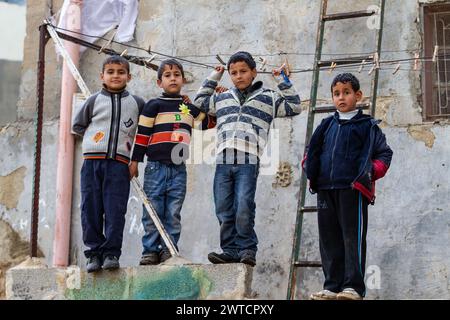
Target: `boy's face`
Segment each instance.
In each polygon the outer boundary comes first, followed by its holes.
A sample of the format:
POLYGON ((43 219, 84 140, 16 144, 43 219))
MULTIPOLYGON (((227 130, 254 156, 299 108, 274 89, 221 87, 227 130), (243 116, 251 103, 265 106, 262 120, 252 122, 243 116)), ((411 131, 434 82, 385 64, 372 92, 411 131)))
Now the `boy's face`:
POLYGON ((333 102, 337 109, 341 112, 347 112, 352 111, 356 109, 356 103, 361 100, 362 96, 361 89, 356 92, 354 91, 350 82, 343 83, 338 81, 334 87, 333 86, 332 92, 333 102))
POLYGON ((163 73, 162 72, 161 81, 159 78, 157 81, 158 86, 163 89, 165 93, 172 94, 180 94, 182 87, 186 80, 183 78, 181 70, 175 65, 165 65, 163 73))
POLYGON ((257 74, 257 69, 251 69, 246 62, 242 61, 238 61, 230 64, 229 70, 228 70, 232 81, 235 87, 240 90, 244 90, 249 87, 252 83, 257 74))
POLYGON ((108 90, 115 91, 119 91, 125 88, 127 84, 127 82, 131 80, 131 76, 125 66, 121 64, 106 64, 103 71, 101 75, 101 79, 108 90))

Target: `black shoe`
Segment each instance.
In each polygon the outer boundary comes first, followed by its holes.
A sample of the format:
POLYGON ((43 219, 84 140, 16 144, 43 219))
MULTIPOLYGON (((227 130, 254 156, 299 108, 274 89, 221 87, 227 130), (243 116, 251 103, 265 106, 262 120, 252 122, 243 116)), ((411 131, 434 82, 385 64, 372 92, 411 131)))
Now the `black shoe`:
POLYGON ((103 263, 103 269, 107 270, 111 270, 118 269, 120 266, 118 258, 112 255, 107 255, 103 263))
POLYGON ((160 259, 158 253, 154 252, 150 252, 152 253, 142 255, 139 265, 157 265, 160 263, 160 259))
POLYGON ((212 252, 208 254, 208 259, 211 263, 216 264, 234 263, 238 263, 240 259, 236 258, 235 258, 230 255, 226 253, 222 253, 220 254, 213 252, 212 252))
POLYGON ((160 264, 161 263, 162 263, 166 261, 167 260, 172 257, 172 256, 169 251, 163 250, 159 253, 160 264))
POLYGON ((87 271, 88 273, 95 272, 101 270, 101 267, 102 265, 100 257, 96 255, 90 256, 87 262, 87 271))
POLYGON ((252 267, 256 265, 256 260, 254 256, 255 255, 249 254, 245 254, 241 257, 240 262, 251 266, 253 266, 252 267))

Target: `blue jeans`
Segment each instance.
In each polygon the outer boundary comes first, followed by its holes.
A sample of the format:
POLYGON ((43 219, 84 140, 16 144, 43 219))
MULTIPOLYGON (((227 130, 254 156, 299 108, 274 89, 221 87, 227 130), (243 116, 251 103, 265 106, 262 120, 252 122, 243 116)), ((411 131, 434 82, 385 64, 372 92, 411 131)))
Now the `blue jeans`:
POLYGON ((216 213, 220 226, 220 245, 224 253, 226 253, 235 258, 239 258, 246 254, 256 255, 258 242, 256 234, 254 230, 255 210, 255 196, 257 181, 259 170, 259 164, 217 164, 214 180, 214 197, 216 213))
MULTIPOLYGON (((156 211, 161 221, 174 244, 177 245, 181 231, 181 217, 180 212, 185 198, 186 190, 186 168, 184 163, 179 165, 169 164, 165 164, 158 161, 147 161, 144 178, 144 190, 156 211)), ((144 206, 142 220, 145 233, 142 239, 143 249, 143 254, 156 253, 167 249, 165 244, 148 212, 144 206)))

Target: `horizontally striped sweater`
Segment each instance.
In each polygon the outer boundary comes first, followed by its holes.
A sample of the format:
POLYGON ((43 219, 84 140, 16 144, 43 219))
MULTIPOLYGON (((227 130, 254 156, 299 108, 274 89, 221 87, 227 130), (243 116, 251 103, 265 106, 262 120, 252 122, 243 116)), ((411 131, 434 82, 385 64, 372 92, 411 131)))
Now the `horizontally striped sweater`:
POLYGON ((189 157, 189 145, 191 137, 192 127, 204 130, 215 126, 215 117, 208 116, 192 104, 184 103, 181 96, 171 96, 164 93, 160 97, 148 101, 145 105, 142 113, 139 118, 138 129, 136 137, 132 160, 142 162, 145 154, 147 154, 149 160, 162 162, 179 164, 184 161, 189 157))
POLYGON ((243 96, 238 89, 233 88, 223 93, 216 93, 215 90, 223 74, 213 71, 200 88, 194 100, 194 104, 199 107, 202 111, 217 117, 217 129, 216 152, 217 155, 227 148, 249 153, 260 157, 268 140, 270 125, 274 117, 284 117, 297 115, 301 113, 300 98, 295 89, 290 82, 281 82, 278 86, 280 93, 273 90, 262 88, 262 82, 258 81, 251 86, 251 90, 244 100, 239 98, 243 96))

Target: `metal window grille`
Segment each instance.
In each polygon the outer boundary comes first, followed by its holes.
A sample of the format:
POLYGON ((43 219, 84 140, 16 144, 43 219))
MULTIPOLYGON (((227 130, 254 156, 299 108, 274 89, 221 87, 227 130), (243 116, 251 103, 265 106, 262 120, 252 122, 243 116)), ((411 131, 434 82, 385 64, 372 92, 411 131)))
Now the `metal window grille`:
POLYGON ((430 61, 426 63, 425 74, 425 79, 428 83, 425 86, 426 104, 426 117, 430 120, 435 120, 439 118, 450 118, 450 5, 441 6, 431 7, 425 11, 425 52, 427 56, 433 56, 435 47, 438 46, 436 61, 430 61))

